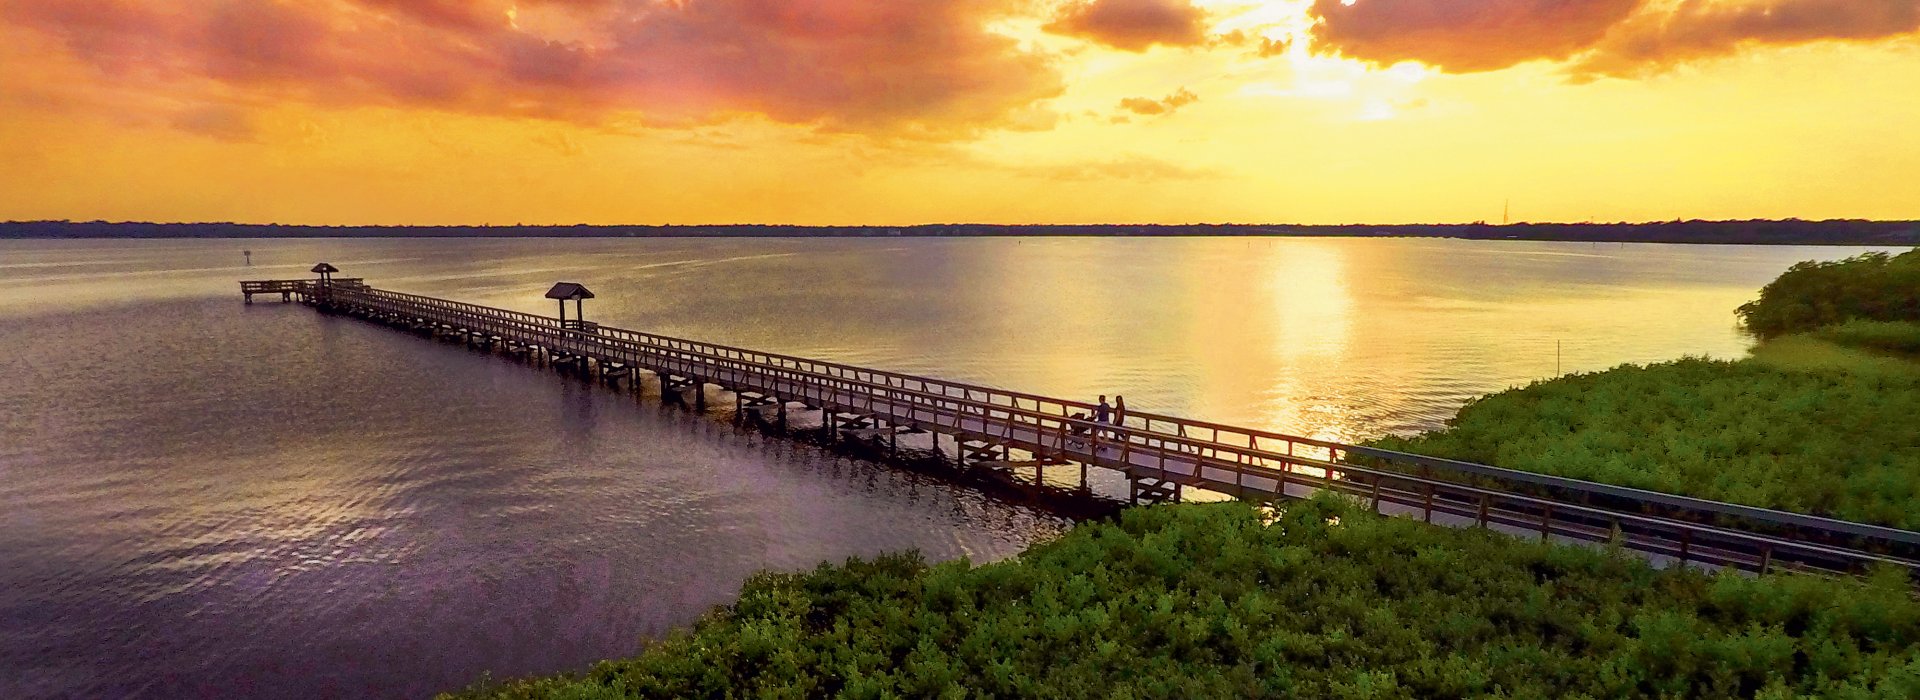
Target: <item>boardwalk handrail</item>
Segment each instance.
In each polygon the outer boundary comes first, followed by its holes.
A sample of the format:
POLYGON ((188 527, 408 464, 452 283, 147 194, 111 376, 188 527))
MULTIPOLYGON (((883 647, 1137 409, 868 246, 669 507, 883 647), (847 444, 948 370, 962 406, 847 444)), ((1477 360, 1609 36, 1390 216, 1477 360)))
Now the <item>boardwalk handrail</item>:
POLYGON ((1431 466, 1460 473, 1490 476, 1498 479, 1603 495, 1690 510, 1726 515, 1787 526, 1823 530, 1920 546, 1920 532, 1858 522, 1667 493, 1498 467, 1483 464, 1361 446, 1344 446, 1340 448, 1355 454, 1387 460, 1431 466))
MULTIPOLYGON (((1131 434, 1154 433, 1154 437, 1180 438, 1205 429, 1214 435, 1208 446, 1240 444, 1219 440, 1221 433, 1247 436, 1246 447, 1258 450, 1258 439, 1320 447, 1335 452, 1328 461, 1339 462, 1337 454, 1359 455, 1457 473, 1607 496, 1794 527, 1817 529, 1920 546, 1920 532, 1626 487, 1482 464, 1347 444, 1130 409, 1125 419, 1144 423, 1142 429, 1113 425, 1131 434), (1175 426, 1171 432, 1153 429, 1155 423, 1175 426)), ((652 344, 683 349, 704 348, 709 355, 722 356, 728 353, 761 358, 768 364, 818 367, 877 378, 895 379, 927 387, 941 386, 940 395, 951 396, 956 391, 969 400, 975 392, 987 397, 1006 397, 1005 406, 1017 409, 1020 401, 1062 407, 1056 415, 1065 419, 1075 411, 1091 414, 1096 407, 1090 403, 900 373, 654 334, 602 325, 600 332, 644 338, 652 344)), ((557 319, 477 305, 367 288, 367 292, 393 295, 415 301, 436 301, 480 313, 512 315, 530 323, 558 327, 557 319)), ((821 374, 838 377, 832 370, 821 374)))
MULTIPOLYGON (((799 391, 828 405, 886 409, 888 418, 918 421, 923 413, 952 417, 956 426, 975 421, 981 429, 1030 449, 1066 451, 1069 435, 1094 434, 1093 459, 1106 459, 1099 449, 1118 450, 1131 469, 1128 453, 1158 455, 1162 477, 1172 455, 1193 465, 1192 481, 1231 487, 1243 487, 1247 478, 1277 481, 1281 494, 1289 483, 1310 483, 1424 510, 1428 519, 1438 512, 1473 518, 1476 499, 1480 522, 1539 518, 1541 531, 1595 540, 1608 528, 1671 534, 1683 560, 1695 536, 1706 542, 1736 542, 1762 551, 1759 569, 1777 547, 1851 560, 1913 563, 1834 543, 1854 538, 1920 547, 1920 532, 1681 496, 1138 411, 1129 411, 1122 426, 1072 419, 1073 412, 1092 413, 1093 404, 604 326, 584 330, 545 316, 355 285, 328 288, 329 301, 497 335, 508 334, 573 354, 598 354, 658 369, 670 369, 774 393, 799 391), (1648 505, 1826 536, 1825 545, 1651 514, 1648 505), (1520 493, 1474 485, 1488 479, 1505 484, 1548 489, 1549 493, 1520 493), (1349 460, 1356 457, 1403 466, 1399 469, 1382 469, 1349 460), (1640 510, 1591 504, 1592 496, 1640 510), (1208 474, 1209 470, 1233 477, 1224 482, 1208 474), (1503 510, 1490 515, 1489 504, 1497 502, 1503 510), (1297 471, 1296 467, 1322 471, 1319 475, 1297 471), (1467 479, 1434 478, 1435 473, 1467 479)), ((313 280, 285 281, 304 293, 320 291, 313 280)))

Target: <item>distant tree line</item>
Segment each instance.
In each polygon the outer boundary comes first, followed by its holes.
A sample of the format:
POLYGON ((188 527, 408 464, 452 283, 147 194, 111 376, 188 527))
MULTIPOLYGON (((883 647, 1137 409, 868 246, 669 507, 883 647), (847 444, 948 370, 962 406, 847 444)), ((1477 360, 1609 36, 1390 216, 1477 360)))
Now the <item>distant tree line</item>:
POLYGON ((1035 225, 935 224, 891 227, 881 226, 713 225, 663 226, 316 226, 271 224, 33 221, 0 223, 0 238, 301 238, 420 237, 765 237, 793 236, 862 237, 1032 236, 1274 236, 1327 237, 1436 237, 1487 240, 1535 240, 1539 241, 1758 244, 1883 245, 1920 244, 1920 221, 1813 220, 1782 220, 1714 221, 1697 220, 1643 223, 1558 224, 1304 225, 1207 224, 1177 225, 1035 225))

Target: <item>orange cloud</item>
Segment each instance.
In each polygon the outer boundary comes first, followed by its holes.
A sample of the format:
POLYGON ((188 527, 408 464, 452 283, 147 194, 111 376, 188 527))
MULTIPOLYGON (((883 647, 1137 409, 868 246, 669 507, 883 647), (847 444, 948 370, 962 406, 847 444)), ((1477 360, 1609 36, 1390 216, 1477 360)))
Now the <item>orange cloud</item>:
POLYGON ((1198 100, 1198 96, 1183 87, 1173 94, 1158 100, 1142 97, 1123 98, 1120 102, 1121 108, 1139 115, 1149 116, 1170 114, 1182 107, 1198 100))
POLYGON ((1319 48, 1382 65, 1414 60, 1454 73, 1495 70, 1533 59, 1565 59, 1598 42, 1610 28, 1629 17, 1644 0, 1477 0, 1473 2, 1422 0, 1357 0, 1348 5, 1340 0, 1315 0, 1309 12, 1318 20, 1312 34, 1319 48))
POLYGON ((1654 72, 1683 61, 1729 54, 1749 45, 1785 45, 1827 40, 1876 40, 1920 31, 1920 0, 1485 0, 1481 2, 1439 2, 1428 0, 1315 0, 1310 11, 1316 22, 1312 33, 1318 49, 1379 64, 1416 61, 1455 73, 1497 70, 1532 60, 1572 61, 1575 74, 1624 74, 1654 72))
POLYGON ((1689 2, 1668 13, 1641 13, 1613 30, 1591 55, 1574 67, 1577 72, 1622 76, 1659 70, 1684 60, 1732 53, 1749 45, 1786 45, 1828 40, 1868 41, 1920 32, 1920 0, 1778 0, 1736 4, 1689 2))
POLYGON ((1207 42, 1207 14, 1186 0, 1084 0, 1064 7, 1054 21, 1045 26, 1046 31, 1083 38, 1112 47, 1135 52, 1145 51, 1155 45, 1180 46, 1197 46, 1207 42))
POLYGON ((652 123, 702 123, 746 113, 830 130, 937 136, 1034 123, 1034 104, 1061 93, 1061 78, 1049 58, 983 28, 986 22, 1017 9, 1018 0, 933 0, 911 3, 876 3, 865 0, 288 0, 179 0, 161 5, 123 0, 11 0, 0 7, 0 21, 60 39, 73 58, 94 66, 108 91, 157 91, 194 100, 240 105, 284 101, 331 105, 385 105, 596 122, 631 114, 652 123), (566 26, 578 31, 535 32, 530 26, 566 26))

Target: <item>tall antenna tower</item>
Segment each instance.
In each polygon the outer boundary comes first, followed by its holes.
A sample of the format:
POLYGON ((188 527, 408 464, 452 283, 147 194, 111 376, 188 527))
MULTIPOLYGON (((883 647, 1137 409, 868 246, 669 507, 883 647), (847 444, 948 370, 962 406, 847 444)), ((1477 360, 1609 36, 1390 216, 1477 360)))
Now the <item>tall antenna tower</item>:
POLYGON ((1511 202, 1510 198, 1507 198, 1503 206, 1503 212, 1502 225, 1510 225, 1510 206, 1511 202))

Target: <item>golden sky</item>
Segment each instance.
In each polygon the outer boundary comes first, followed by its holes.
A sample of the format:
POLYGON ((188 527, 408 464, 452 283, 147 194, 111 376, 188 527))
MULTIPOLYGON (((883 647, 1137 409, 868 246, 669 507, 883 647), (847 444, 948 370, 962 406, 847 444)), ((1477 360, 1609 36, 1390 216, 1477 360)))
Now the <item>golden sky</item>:
POLYGON ((0 219, 227 221, 333 224, 803 223, 816 224, 1207 222, 1356 223, 1498 221, 1509 198, 1514 221, 1642 221, 1684 218, 1920 218, 1920 0, 536 0, 0 0, 0 219))

